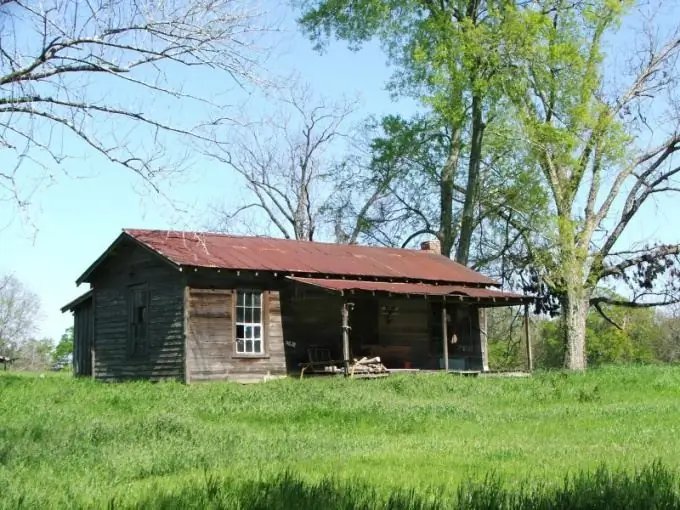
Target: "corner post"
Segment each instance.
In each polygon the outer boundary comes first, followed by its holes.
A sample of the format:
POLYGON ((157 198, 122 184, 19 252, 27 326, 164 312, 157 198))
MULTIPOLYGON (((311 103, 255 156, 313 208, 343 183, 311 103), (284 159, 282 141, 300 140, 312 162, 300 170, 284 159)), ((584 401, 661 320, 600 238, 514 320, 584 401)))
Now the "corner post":
POLYGON ((184 312, 183 316, 184 354, 184 383, 189 385, 191 376, 190 372, 189 357, 190 341, 189 343, 190 331, 190 313, 191 295, 189 286, 185 286, 184 289, 183 304, 184 312))
POLYGON ((533 362, 531 341, 529 329, 529 305, 525 303, 524 308, 524 325, 526 345, 527 363, 528 372, 531 373, 533 369, 533 362))
POLYGON ((480 346, 482 357, 482 368, 483 372, 489 372, 488 340, 487 325, 487 312, 486 308, 479 307, 478 309, 479 329, 479 336, 480 346))
POLYGON ((350 365, 349 330, 350 329, 349 322, 349 305, 347 302, 343 302, 342 311, 342 331, 343 353, 344 374, 346 378, 350 375, 350 370, 349 363, 350 365))
POLYGON ((444 362, 444 369, 447 373, 449 370, 448 339, 447 322, 446 297, 447 296, 443 296, 442 301, 441 319, 442 329, 443 350, 444 362))

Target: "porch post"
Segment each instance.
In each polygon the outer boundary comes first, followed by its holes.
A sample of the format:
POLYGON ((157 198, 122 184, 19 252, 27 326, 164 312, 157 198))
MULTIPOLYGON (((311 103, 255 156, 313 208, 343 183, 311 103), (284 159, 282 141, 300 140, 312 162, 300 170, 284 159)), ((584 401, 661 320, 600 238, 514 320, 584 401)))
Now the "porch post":
POLYGON ((529 329, 529 305, 525 303, 524 308, 524 324, 526 345, 527 363, 528 372, 532 372, 533 368, 532 350, 529 329))
POLYGON ((489 371, 488 348, 487 319, 487 315, 486 308, 479 307, 477 309, 478 313, 479 325, 479 335, 482 358, 482 369, 485 373, 489 371))
POLYGON ((446 300, 446 296, 443 296, 442 305, 441 317, 442 327, 443 349, 444 363, 444 368, 448 373, 449 367, 448 342, 447 321, 446 300))
POLYGON ((349 363, 350 352, 349 343, 349 313, 348 304, 344 301, 342 309, 342 331, 343 353, 344 373, 347 378, 350 374, 349 363))

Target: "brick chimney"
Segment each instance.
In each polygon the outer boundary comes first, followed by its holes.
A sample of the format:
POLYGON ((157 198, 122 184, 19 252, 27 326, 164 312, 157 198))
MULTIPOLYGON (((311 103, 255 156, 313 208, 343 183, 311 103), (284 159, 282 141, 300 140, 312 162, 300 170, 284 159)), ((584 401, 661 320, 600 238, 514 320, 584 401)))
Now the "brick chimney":
POLYGON ((430 240, 422 242, 420 246, 421 250, 437 254, 441 254, 441 244, 439 240, 435 238, 435 239, 430 240))

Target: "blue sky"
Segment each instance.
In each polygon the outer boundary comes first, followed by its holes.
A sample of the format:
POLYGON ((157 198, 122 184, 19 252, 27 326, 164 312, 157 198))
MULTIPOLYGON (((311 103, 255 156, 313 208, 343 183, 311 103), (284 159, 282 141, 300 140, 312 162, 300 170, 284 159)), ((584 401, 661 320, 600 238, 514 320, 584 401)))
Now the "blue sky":
MULTIPOLYGON (((133 174, 76 148, 73 152, 82 156, 67 163, 68 176, 57 171, 54 183, 35 194, 28 218, 20 216, 12 204, 0 202, 0 274, 12 272, 40 297, 42 313, 40 331, 41 335, 57 338, 72 322, 71 314, 60 314, 59 307, 86 290, 85 286, 76 289, 75 280, 106 248, 124 227, 199 229, 208 224, 207 206, 220 200, 229 203, 240 203, 243 193, 242 183, 234 174, 210 160, 194 155, 190 158, 187 172, 163 185, 167 196, 156 196, 133 174)), ((284 33, 271 35, 277 40, 276 52, 267 65, 275 74, 286 75, 296 71, 318 93, 331 98, 360 96, 362 107, 356 118, 372 114, 401 112, 407 114, 413 110, 407 103, 395 104, 384 88, 391 71, 385 66, 385 56, 377 45, 372 44, 357 52, 351 52, 341 43, 334 43, 323 56, 313 51, 310 42, 296 31, 292 12, 285 11, 284 33)), ((674 224, 680 208, 673 198, 667 198, 648 207, 627 233, 628 242, 657 238, 670 242, 680 242, 680 234, 674 224)), ((263 104, 238 88, 225 83, 215 83, 213 75, 184 70, 182 79, 198 93, 209 95, 224 89, 231 104, 247 104, 246 108, 257 110, 263 104)), ((146 108, 167 109, 164 103, 153 104, 146 102, 146 108)), ((179 111, 174 114, 191 116, 191 112, 179 111)), ((151 144, 152 140, 139 140, 143 144, 151 144)))

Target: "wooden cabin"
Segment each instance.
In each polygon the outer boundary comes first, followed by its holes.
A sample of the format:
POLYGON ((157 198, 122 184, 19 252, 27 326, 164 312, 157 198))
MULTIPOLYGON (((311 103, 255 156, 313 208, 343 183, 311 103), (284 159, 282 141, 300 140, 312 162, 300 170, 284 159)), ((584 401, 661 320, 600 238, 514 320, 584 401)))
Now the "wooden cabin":
POLYGON ((148 379, 178 379, 186 382, 217 380, 249 381, 298 373, 314 349, 330 352, 333 359, 347 361, 354 358, 379 356, 388 369, 461 370, 488 371, 484 308, 525 304, 528 298, 499 290, 498 283, 439 254, 437 242, 424 242, 420 250, 385 248, 215 234, 148 230, 125 230, 76 282, 91 284, 88 292, 61 309, 74 313, 74 374, 102 380, 148 379))

